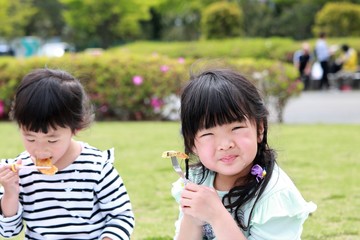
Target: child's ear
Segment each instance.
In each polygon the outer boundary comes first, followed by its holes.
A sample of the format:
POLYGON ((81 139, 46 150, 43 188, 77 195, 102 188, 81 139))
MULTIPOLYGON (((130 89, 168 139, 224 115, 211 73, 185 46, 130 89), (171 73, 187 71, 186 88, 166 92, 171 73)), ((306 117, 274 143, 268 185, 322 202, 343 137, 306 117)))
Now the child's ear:
POLYGON ((78 129, 76 129, 72 131, 72 136, 76 136, 77 134, 80 130, 78 129))
POLYGON ((198 155, 197 151, 195 147, 195 145, 192 149, 192 153, 196 155, 198 155))
POLYGON ((259 143, 263 140, 264 134, 264 127, 263 122, 261 122, 258 127, 258 143, 259 143))

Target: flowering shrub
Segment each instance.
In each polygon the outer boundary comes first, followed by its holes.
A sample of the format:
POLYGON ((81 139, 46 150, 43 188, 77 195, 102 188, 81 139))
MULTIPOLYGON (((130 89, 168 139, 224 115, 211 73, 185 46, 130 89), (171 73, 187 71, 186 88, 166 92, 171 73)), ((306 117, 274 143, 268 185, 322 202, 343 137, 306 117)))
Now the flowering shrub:
POLYGON ((296 76, 295 71, 292 71, 293 75, 287 71, 293 70, 292 68, 287 68, 283 63, 277 62, 270 67, 265 71, 266 75, 264 77, 264 81, 262 81, 263 85, 263 90, 266 94, 268 102, 270 97, 273 98, 274 104, 277 111, 277 121, 283 123, 283 112, 288 101, 291 97, 299 95, 303 88, 303 84, 296 76))
MULTIPOLYGON (((195 60, 182 58, 170 58, 156 54, 147 55, 102 53, 102 55, 95 55, 82 54, 68 55, 58 59, 36 58, 21 60, 10 58, 0 64, 0 109, 6 119, 16 87, 23 76, 33 69, 45 67, 54 68, 60 68, 69 72, 79 79, 84 85, 96 109, 97 120, 158 120, 163 119, 174 120, 178 119, 179 100, 178 96, 182 87, 189 78, 188 74, 190 66, 195 60)), ((224 61, 224 64, 231 64, 248 77, 252 79, 262 91, 267 99, 274 98, 279 108, 278 118, 282 122, 282 112, 288 99, 300 92, 302 88, 301 83, 295 82, 296 71, 291 65, 269 60, 241 59, 224 61)))
MULTIPOLYGON (((151 56, 141 56, 133 55, 121 56, 106 55, 92 63, 98 65, 91 69, 90 74, 85 82, 88 91, 91 95, 92 99, 98 110, 97 115, 98 119, 137 120, 150 120, 162 119, 161 110, 164 104, 164 98, 179 90, 185 80, 186 66, 184 61, 180 62, 176 59, 171 59, 153 53, 151 56)), ((83 66, 86 71, 90 70, 90 67, 83 66)), ((76 58, 80 61, 83 56, 76 58)), ((79 78, 85 80, 80 75, 79 78)))
POLYGON ((303 88, 303 83, 297 79, 297 71, 292 65, 284 63, 279 61, 261 60, 245 59, 241 59, 234 63, 237 67, 242 72, 248 76, 253 80, 259 89, 263 94, 268 106, 271 102, 275 107, 277 120, 279 122, 283 122, 283 112, 286 105, 289 99, 300 94, 303 88))

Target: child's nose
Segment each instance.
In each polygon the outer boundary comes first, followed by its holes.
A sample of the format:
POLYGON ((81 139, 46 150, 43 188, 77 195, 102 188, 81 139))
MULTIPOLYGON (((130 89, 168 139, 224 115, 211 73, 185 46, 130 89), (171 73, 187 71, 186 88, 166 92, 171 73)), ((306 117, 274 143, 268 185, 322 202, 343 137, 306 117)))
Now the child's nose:
POLYGON ((221 141, 219 143, 219 149, 222 150, 226 150, 230 149, 234 147, 234 141, 232 139, 228 138, 223 138, 225 139, 221 139, 221 141))
POLYGON ((51 152, 48 150, 38 150, 36 151, 35 152, 35 156, 37 159, 41 159, 50 158, 51 156, 51 152))

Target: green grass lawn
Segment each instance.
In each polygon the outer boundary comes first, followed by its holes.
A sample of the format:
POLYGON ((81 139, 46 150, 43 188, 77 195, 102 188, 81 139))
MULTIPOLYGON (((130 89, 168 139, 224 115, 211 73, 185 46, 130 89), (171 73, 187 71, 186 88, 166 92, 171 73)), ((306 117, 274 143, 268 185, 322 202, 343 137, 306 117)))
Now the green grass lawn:
MULTIPOLYGON (((360 239, 360 186, 359 182, 360 160, 360 125, 271 125, 269 135, 270 145, 278 151, 278 163, 292 178, 306 199, 313 201, 318 205, 318 209, 308 220, 305 224, 302 239, 309 240, 317 239, 346 240, 360 239)), ((124 180, 131 198, 136 219, 136 226, 132 239, 139 240, 172 240, 174 229, 174 222, 178 213, 177 206, 170 193, 171 185, 178 177, 173 170, 169 160, 160 158, 164 150, 182 150, 182 140, 180 134, 180 127, 178 122, 100 122, 95 124, 89 129, 80 133, 77 138, 104 150, 108 148, 115 147, 116 160, 115 165, 124 180)), ((18 132, 17 127, 14 123, 0 122, 0 131, 2 140, 0 145, 1 153, 0 158, 6 158, 14 157, 23 149, 18 132)), ((23 239, 20 237, 12 239, 23 239)))

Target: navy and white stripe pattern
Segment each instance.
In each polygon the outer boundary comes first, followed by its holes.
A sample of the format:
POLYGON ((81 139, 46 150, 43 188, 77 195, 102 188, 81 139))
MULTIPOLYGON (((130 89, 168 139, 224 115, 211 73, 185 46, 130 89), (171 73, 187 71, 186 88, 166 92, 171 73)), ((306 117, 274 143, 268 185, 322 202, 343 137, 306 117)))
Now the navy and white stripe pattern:
MULTIPOLYGON (((80 240, 101 239, 106 236, 112 239, 129 239, 134 227, 134 217, 130 200, 122 179, 113 165, 113 151, 109 150, 103 152, 86 144, 82 143, 83 149, 80 156, 69 166, 54 175, 45 175, 35 170, 21 169, 20 174, 20 203, 17 215, 6 218, 0 215, 0 236, 7 237, 15 236, 21 232, 23 227, 23 219, 26 223, 25 239, 72 239, 80 240)), ((24 152, 20 156, 24 165, 34 165, 28 153, 24 152)), ((0 189, 0 199, 3 193, 0 189)))

